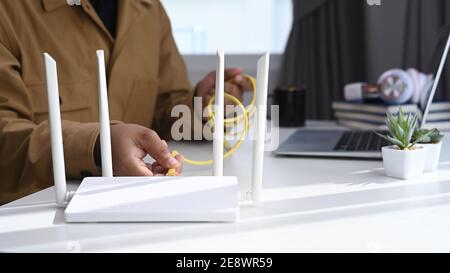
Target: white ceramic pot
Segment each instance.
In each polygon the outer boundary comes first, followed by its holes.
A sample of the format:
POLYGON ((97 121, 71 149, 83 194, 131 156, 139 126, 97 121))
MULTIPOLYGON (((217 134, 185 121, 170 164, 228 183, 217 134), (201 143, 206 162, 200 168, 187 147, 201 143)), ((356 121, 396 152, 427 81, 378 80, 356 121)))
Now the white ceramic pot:
POLYGON ((394 146, 387 146, 382 148, 383 163, 387 176, 396 178, 405 179, 410 179, 419 177, 423 174, 427 157, 427 148, 421 145, 416 145, 417 148, 414 150, 408 150, 406 151, 400 150, 394 146))
POLYGON ((419 144, 427 148, 427 159, 425 165, 425 169, 423 169, 427 172, 433 172, 437 170, 438 165, 441 151, 442 143, 443 142, 440 142, 436 144, 419 144))

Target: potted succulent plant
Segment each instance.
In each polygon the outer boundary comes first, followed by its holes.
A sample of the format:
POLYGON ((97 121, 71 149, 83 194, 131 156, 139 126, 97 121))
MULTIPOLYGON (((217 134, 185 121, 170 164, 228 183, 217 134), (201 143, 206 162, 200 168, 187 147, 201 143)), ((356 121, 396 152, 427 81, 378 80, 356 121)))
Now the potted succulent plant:
POLYGON ((419 140, 418 143, 423 146, 427 148, 427 158, 425 166, 425 171, 431 172, 436 171, 439 161, 441 150, 442 144, 441 140, 443 139, 444 135, 441 134, 439 130, 435 128, 431 130, 425 129, 419 129, 414 132, 413 137, 413 141, 419 140))
POLYGON ((425 134, 418 135, 417 139, 413 140, 413 135, 416 129, 418 122, 417 117, 410 114, 406 117, 403 111, 401 107, 397 116, 387 113, 386 124, 388 128, 388 135, 377 134, 392 144, 392 146, 388 146, 382 147, 382 154, 384 167, 387 175, 388 176, 396 178, 407 179, 419 177, 423 173, 425 166, 427 155, 427 151, 426 147, 416 144, 429 135, 424 133, 425 134))

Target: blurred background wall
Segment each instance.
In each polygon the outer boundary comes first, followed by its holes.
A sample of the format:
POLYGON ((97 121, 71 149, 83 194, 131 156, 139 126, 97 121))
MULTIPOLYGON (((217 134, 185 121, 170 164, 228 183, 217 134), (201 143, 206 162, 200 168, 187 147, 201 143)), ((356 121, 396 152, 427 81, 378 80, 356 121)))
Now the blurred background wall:
MULTIPOLYGON (((276 85, 300 85, 308 87, 307 118, 326 119, 333 118, 331 108, 332 101, 341 99, 343 84, 354 81, 364 81, 375 82, 383 71, 393 68, 404 68, 415 67, 423 71, 432 73, 436 65, 436 52, 440 52, 448 30, 444 27, 450 23, 450 0, 380 0, 381 6, 368 5, 366 0, 232 0, 222 1, 200 0, 162 0, 171 20, 174 34, 179 48, 187 63, 190 79, 193 84, 215 67, 214 52, 220 47, 228 53, 227 66, 242 66, 249 74, 255 74, 256 56, 269 50, 272 54, 270 86, 272 91, 276 85)), ((440 99, 450 99, 450 79, 447 72, 436 97, 440 99)))
POLYGON ((371 82, 376 82, 379 76, 385 71, 391 68, 402 66, 403 58, 402 52, 404 45, 403 41, 405 37, 404 33, 406 26, 406 13, 408 0, 402 0, 386 1, 381 2, 382 6, 371 6, 365 5, 364 9, 366 20, 365 28, 366 34, 366 45, 367 49, 365 58, 367 63, 367 80, 371 82))

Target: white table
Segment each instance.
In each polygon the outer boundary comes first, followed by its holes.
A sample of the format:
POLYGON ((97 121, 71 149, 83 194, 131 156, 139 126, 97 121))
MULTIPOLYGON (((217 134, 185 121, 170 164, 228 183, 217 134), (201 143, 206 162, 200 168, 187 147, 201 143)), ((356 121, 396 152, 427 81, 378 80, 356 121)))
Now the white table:
MULTIPOLYGON (((425 174, 421 179, 403 181, 383 176, 382 161, 366 161, 323 159, 278 158, 267 152, 265 160, 263 203, 259 207, 242 206, 240 220, 234 223, 151 223, 101 224, 66 224, 63 220, 63 211, 56 208, 52 187, 16 201, 0 208, 0 251, 103 252, 131 251, 136 252, 312 252, 395 251, 450 251, 450 162, 441 162, 438 172, 425 174)), ((225 162, 225 173, 239 176, 242 182, 248 179, 251 146, 247 144, 225 162)), ((211 147, 206 144, 177 144, 170 144, 190 157, 207 158, 211 156, 211 147)), ((210 173, 208 168, 186 166, 185 175, 210 173)), ((284 139, 292 133, 293 129, 284 129, 280 138, 284 139)), ((311 127, 326 128, 328 123, 309 123, 311 127)))

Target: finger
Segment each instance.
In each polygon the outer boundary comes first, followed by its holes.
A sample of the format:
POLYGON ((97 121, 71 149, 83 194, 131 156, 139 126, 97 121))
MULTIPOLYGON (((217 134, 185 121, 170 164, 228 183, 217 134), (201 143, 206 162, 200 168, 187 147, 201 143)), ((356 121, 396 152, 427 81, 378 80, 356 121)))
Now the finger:
POLYGON ((153 167, 151 163, 145 163, 146 167, 154 174, 153 167))
POLYGON ((243 69, 239 67, 235 67, 233 68, 229 68, 225 69, 224 73, 225 75, 225 81, 232 80, 234 80, 236 76, 241 75, 243 73, 243 69))
POLYGON ((123 175, 130 176, 153 176, 153 172, 148 168, 147 164, 143 161, 137 158, 135 160, 131 160, 126 168, 127 172, 123 175))
POLYGON ((140 137, 140 142, 141 148, 145 150, 148 154, 165 168, 174 168, 178 167, 179 163, 171 154, 168 148, 164 143, 159 137, 157 133, 152 130, 145 130, 140 137))
POLYGON ((168 148, 168 145, 166 141, 165 140, 161 140, 164 145, 168 148))
POLYGON ((235 84, 227 82, 226 84, 225 82, 225 91, 229 94, 237 98, 241 101, 243 100, 243 91, 235 84))
POLYGON ((165 176, 166 175, 168 171, 163 171, 159 172, 154 172, 154 176, 165 176))
POLYGON ((215 86, 216 72, 217 71, 211 71, 205 76, 201 82, 202 85, 207 86, 215 86))
POLYGON ((239 87, 242 91, 251 91, 255 88, 252 83, 248 78, 241 75, 239 75, 235 77, 234 81, 239 87))
POLYGON ((206 107, 207 106, 209 102, 213 95, 214 97, 215 93, 215 87, 211 87, 213 88, 210 88, 209 92, 205 94, 203 98, 202 97, 202 101, 203 107, 206 107))
POLYGON ((215 92, 215 88, 213 87, 209 87, 207 92, 203 93, 202 97, 201 95, 202 109, 204 110, 208 105, 211 99, 215 92))
POLYGON ((152 170, 154 174, 156 174, 160 173, 165 174, 167 171, 167 169, 161 166, 159 163, 156 162, 152 164, 152 170))
POLYGON ((179 163, 180 161, 179 167, 176 168, 176 171, 177 175, 181 174, 183 169, 183 165, 184 157, 182 155, 178 155, 175 157, 178 161, 179 163))
POLYGON ((211 95, 209 96, 215 95, 216 90, 215 85, 211 87, 208 94, 211 95))

